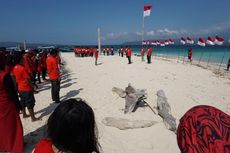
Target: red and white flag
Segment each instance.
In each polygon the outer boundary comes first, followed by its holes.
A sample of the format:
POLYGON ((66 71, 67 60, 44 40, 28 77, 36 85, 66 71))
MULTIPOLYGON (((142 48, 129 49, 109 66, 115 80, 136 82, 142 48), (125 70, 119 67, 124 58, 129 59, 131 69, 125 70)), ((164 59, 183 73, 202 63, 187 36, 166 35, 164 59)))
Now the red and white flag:
POLYGON ((164 47, 165 46, 165 42, 160 42, 160 46, 164 47))
POLYGON ((188 37, 187 38, 186 42, 189 44, 194 44, 194 40, 192 38, 188 37))
POLYGON ((151 45, 157 45, 156 41, 151 41, 151 45))
POLYGON ((152 6, 144 6, 144 15, 143 13, 144 17, 149 16, 150 16, 151 12, 152 6))
POLYGON ((142 45, 146 45, 148 43, 144 40, 142 43, 142 45))
POLYGON ((186 44, 186 39, 182 37, 181 38, 180 42, 184 45, 186 44))
POLYGON ((160 45, 160 41, 158 40, 156 40, 157 45, 160 45))
POLYGON ((170 45, 169 40, 165 40, 165 45, 169 45, 169 43, 170 45))
POLYGON ((169 39, 169 44, 173 45, 174 44, 175 44, 173 40, 171 39, 169 39))
POLYGON ((215 39, 215 44, 219 45, 223 45, 224 41, 224 39, 218 36, 216 36, 215 39))
POLYGON ((150 45, 150 40, 147 40, 147 43, 145 44, 150 45))
POLYGON ((207 44, 211 45, 215 45, 215 39, 209 36, 206 42, 207 44))
POLYGON ((200 37, 197 44, 204 47, 206 46, 206 44, 205 41, 206 43, 205 39, 201 38, 200 37))

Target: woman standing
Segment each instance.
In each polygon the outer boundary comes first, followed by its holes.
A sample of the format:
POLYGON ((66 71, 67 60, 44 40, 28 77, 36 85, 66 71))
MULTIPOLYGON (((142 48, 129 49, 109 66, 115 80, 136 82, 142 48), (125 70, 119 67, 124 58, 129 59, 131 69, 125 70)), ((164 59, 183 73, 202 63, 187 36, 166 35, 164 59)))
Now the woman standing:
POLYGON ((7 152, 22 153, 23 151, 23 143, 24 145, 23 138, 23 130, 21 121, 19 115, 19 111, 20 107, 18 98, 16 90, 15 90, 13 81, 9 73, 4 72, 5 68, 4 58, 4 54, 0 54, 0 152, 7 152))

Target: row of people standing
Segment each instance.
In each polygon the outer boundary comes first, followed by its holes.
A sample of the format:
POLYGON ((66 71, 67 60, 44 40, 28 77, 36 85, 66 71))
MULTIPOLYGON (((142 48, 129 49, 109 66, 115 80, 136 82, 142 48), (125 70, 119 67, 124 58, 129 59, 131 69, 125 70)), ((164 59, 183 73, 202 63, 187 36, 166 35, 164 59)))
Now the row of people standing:
MULTIPOLYGON (((118 55, 122 57, 124 56, 124 53, 128 59, 128 64, 129 64, 133 63, 131 61, 132 51, 131 47, 125 46, 127 47, 122 47, 118 48, 118 55)), ((141 49, 141 53, 142 61, 144 61, 144 58, 146 50, 147 50, 147 55, 146 53, 147 57, 147 63, 150 64, 151 62, 151 58, 153 50, 153 49, 151 46, 147 48, 142 47, 141 49)))
POLYGON ((94 52, 95 48, 91 47, 90 48, 84 47, 76 47, 75 49, 74 47, 74 52, 76 57, 93 57, 94 52))
POLYGON ((114 53, 114 47, 106 47, 102 49, 104 57, 106 54, 107 56, 112 55, 113 57, 114 53))
MULTIPOLYGON (((0 51, 0 132, 0 152, 23 152, 24 145, 23 136, 23 130, 21 121, 19 115, 19 113, 21 110, 23 118, 30 117, 32 122, 37 121, 41 119, 40 117, 35 117, 34 109, 35 103, 34 91, 35 93, 35 85, 31 82, 34 78, 35 74, 32 72, 37 72, 33 66, 37 63, 33 63, 33 57, 36 56, 36 52, 31 50, 27 52, 19 52, 9 55, 3 48, 0 51), (11 55, 12 62, 11 60, 11 65, 7 64, 8 60, 11 55), (29 114, 28 116, 26 112, 26 107, 29 114)), ((51 90, 52 100, 58 103, 60 102, 59 98, 60 84, 60 76, 59 67, 60 59, 57 55, 57 50, 51 50, 48 58, 44 59, 51 82, 52 89, 51 90)), ((44 81, 46 80, 44 74, 44 81)))

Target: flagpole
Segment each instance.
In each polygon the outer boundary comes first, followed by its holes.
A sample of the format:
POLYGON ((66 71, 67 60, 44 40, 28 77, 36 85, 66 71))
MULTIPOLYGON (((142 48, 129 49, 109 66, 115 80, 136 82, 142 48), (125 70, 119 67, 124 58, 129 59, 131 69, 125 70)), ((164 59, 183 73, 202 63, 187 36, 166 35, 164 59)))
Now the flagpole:
MULTIPOLYGON (((143 14, 142 25, 142 42, 141 40, 142 48, 143 48, 144 34, 144 18, 145 18, 143 14)), ((144 57, 145 56, 141 55, 142 57, 142 61, 144 61, 144 57)))
POLYGON ((98 28, 98 49, 100 55, 101 53, 101 39, 100 28, 98 28))

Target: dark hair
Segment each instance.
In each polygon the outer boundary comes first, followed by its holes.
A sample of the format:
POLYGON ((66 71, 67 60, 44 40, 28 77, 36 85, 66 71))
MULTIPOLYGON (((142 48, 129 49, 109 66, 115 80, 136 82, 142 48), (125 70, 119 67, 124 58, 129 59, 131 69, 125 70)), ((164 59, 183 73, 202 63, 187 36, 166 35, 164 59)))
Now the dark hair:
POLYGON ((94 150, 96 153, 100 153, 99 148, 99 144, 97 138, 97 131, 95 121, 94 113, 91 107, 82 100, 83 99, 77 98, 79 99, 70 99, 63 102, 58 106, 49 118, 48 121, 48 136, 52 141, 55 147, 56 147, 61 151, 70 151, 74 153, 92 153, 94 150))
POLYGON ((57 55, 58 51, 56 49, 52 49, 50 52, 50 55, 57 55))

